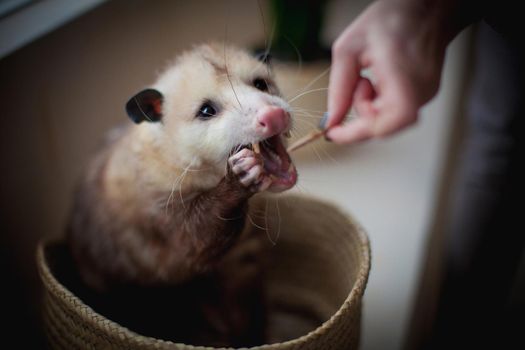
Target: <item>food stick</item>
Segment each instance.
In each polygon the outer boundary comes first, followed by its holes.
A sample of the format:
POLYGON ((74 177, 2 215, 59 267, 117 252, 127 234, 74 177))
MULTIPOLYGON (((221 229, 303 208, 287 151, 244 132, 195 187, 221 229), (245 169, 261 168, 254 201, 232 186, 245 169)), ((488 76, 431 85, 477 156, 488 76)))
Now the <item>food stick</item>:
POLYGON ((287 152, 291 152, 300 148, 312 142, 320 137, 325 135, 329 128, 326 128, 326 124, 328 120, 328 112, 325 112, 322 117, 319 123, 318 129, 311 132, 307 135, 298 140, 293 144, 287 148, 287 152))
POLYGON ((309 134, 301 138, 295 142, 290 146, 287 148, 287 152, 291 152, 296 150, 312 142, 320 137, 325 135, 327 129, 325 130, 318 130, 310 132, 309 134))

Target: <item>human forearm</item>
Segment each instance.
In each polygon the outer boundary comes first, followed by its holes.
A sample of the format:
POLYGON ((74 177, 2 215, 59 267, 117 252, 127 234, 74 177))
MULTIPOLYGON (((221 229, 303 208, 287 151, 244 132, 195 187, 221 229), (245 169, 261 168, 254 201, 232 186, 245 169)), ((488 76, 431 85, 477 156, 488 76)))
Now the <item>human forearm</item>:
POLYGON ((481 19, 486 14, 486 1, 482 0, 478 1, 472 0, 379 0, 382 1, 390 1, 396 6, 403 7, 406 12, 411 14, 416 18, 422 19, 426 21, 438 31, 442 33, 443 39, 449 42, 459 33, 469 25, 481 19))

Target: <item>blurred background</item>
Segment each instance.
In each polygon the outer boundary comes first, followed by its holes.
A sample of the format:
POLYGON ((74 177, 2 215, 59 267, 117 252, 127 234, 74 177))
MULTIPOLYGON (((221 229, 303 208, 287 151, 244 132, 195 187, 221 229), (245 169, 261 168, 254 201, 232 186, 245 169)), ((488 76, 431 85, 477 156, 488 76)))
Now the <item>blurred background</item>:
MULTIPOLYGON (((2 161, 1 182, 1 243, 2 309, 9 323, 3 338, 22 328, 27 336, 17 341, 31 349, 40 346, 39 317, 40 286, 34 262, 34 252, 38 239, 62 236, 76 181, 91 154, 111 127, 127 121, 123 106, 129 97, 152 82, 171 58, 194 44, 209 41, 224 41, 252 50, 264 48, 267 42, 272 42, 277 58, 275 66, 279 84, 292 105, 306 112, 296 118, 297 131, 302 135, 314 128, 326 105, 330 45, 337 36, 367 5, 369 1, 290 1, 285 9, 280 1, 232 0, 169 1, 165 0, 64 1, 52 0, 14 1, 0 1, 0 91, 3 123, 0 135, 2 161), (307 28, 305 32, 286 31, 290 28, 307 28), (287 16, 275 16, 276 11, 287 16)), ((371 238, 373 259, 371 274, 364 301, 361 350, 414 348, 429 331, 433 319, 442 252, 442 229, 449 189, 462 139, 464 92, 469 80, 472 45, 472 31, 464 31, 448 48, 440 93, 423 110, 418 126, 388 139, 350 147, 340 147, 320 141, 293 154, 301 178, 296 191, 335 202, 361 222, 371 238)))

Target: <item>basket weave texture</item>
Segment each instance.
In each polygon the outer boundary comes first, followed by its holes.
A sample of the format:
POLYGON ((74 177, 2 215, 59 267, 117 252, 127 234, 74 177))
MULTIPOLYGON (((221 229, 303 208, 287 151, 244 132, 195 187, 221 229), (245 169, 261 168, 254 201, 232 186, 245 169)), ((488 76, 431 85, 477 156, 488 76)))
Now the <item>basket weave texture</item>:
MULTIPOLYGON (((361 303, 370 268, 370 251, 368 238, 361 227, 350 217, 332 205, 318 200, 302 196, 287 195, 280 197, 279 202, 266 204, 268 215, 273 218, 278 214, 279 240, 272 251, 273 266, 268 272, 268 293, 273 300, 288 300, 307 308, 321 317, 325 321, 308 333, 294 339, 250 348, 255 350, 272 349, 337 349, 346 350, 357 349, 359 343, 361 303)), ((59 281, 54 273, 55 264, 58 260, 53 255, 57 248, 65 244, 42 241, 37 248, 37 264, 44 287, 43 318, 47 335, 52 349, 219 349, 178 343, 140 335, 100 315, 76 296, 59 281)))

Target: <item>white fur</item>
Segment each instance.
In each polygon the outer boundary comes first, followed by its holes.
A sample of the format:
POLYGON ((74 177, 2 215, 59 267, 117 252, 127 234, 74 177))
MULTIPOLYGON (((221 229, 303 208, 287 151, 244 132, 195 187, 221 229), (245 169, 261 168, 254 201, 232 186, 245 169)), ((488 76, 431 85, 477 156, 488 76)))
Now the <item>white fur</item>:
POLYGON ((260 141, 264 138, 256 128, 257 124, 256 116, 258 111, 265 106, 277 106, 289 112, 291 107, 280 96, 267 67, 247 53, 238 49, 216 45, 202 45, 180 56, 174 64, 163 73, 153 87, 161 92, 164 96, 162 121, 146 127, 154 138, 163 139, 169 161, 173 162, 181 168, 191 163, 194 168, 206 165, 214 167, 215 171, 224 172, 226 161, 232 149, 236 146, 260 141), (212 100, 220 109, 218 117, 202 120, 195 116, 204 100, 212 100), (255 78, 262 78, 271 83, 270 92, 261 92, 252 85, 255 78), (216 68, 225 67, 224 71, 216 68))

